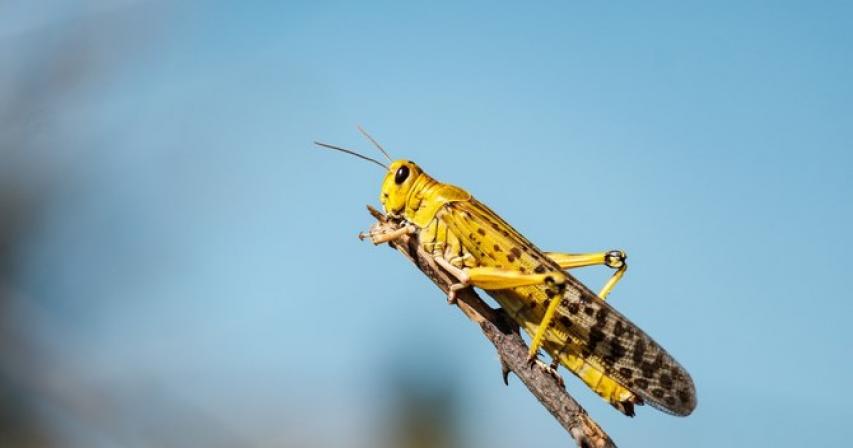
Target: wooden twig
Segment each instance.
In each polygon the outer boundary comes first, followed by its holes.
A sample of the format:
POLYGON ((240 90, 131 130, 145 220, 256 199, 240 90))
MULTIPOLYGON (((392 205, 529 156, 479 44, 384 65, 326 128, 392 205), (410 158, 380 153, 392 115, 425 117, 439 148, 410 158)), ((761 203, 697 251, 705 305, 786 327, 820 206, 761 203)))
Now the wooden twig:
MULTIPOLYGON (((478 324, 486 337, 495 347, 500 357, 505 382, 510 371, 514 373, 540 402, 570 434, 580 447, 593 447, 598 448, 615 447, 614 443, 604 431, 589 417, 587 413, 566 391, 561 379, 538 367, 530 367, 527 361, 528 347, 518 332, 518 328, 500 309, 495 310, 483 301, 473 289, 467 288, 457 292, 456 305, 470 320, 478 324)), ((389 244, 412 262, 446 294, 453 281, 449 275, 437 265, 431 256, 420 248, 414 236, 405 235, 394 242, 389 244)), ((368 206, 368 211, 379 221, 371 227, 371 235, 378 235, 398 229, 399 225, 389 219, 376 209, 368 206)))

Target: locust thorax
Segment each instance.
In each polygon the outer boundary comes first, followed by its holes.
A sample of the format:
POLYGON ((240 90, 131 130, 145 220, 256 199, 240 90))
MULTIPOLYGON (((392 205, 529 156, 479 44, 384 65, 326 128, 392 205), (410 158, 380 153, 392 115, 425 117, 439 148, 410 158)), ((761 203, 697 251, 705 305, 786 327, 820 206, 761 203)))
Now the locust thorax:
POLYGON ((421 228, 426 227, 434 218, 439 209, 447 202, 470 199, 470 194, 460 188, 438 182, 427 174, 414 162, 402 160, 392 162, 383 181, 380 196, 380 201, 387 215, 396 218, 403 218, 421 228))

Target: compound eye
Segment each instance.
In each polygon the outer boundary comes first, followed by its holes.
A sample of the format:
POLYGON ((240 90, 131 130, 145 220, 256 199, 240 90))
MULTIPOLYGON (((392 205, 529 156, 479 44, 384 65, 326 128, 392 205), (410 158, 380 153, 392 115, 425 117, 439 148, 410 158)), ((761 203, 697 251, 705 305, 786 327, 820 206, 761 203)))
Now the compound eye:
POLYGON ((397 171, 395 175, 395 183, 399 185, 400 184, 401 184, 406 180, 409 175, 409 169, 407 166, 403 165, 397 171))

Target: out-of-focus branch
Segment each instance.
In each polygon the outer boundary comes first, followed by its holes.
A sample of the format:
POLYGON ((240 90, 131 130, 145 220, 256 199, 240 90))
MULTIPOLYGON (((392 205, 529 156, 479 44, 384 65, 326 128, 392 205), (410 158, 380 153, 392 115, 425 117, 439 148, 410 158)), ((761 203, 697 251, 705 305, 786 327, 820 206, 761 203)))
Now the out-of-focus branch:
MULTIPOLYGON (((567 392, 559 379, 540 368, 530 367, 527 361, 528 347, 519 334, 517 327, 500 310, 496 310, 487 305, 470 287, 457 292, 457 306, 470 320, 478 324, 485 335, 498 351, 504 372, 504 378, 511 371, 521 380, 530 391, 570 434, 580 447, 594 447, 598 448, 615 447, 614 443, 604 431, 589 417, 587 413, 567 392)), ((415 237, 406 235, 390 244, 412 262, 446 294, 453 281, 450 276, 435 263, 432 257, 418 246, 415 237)), ((398 224, 390 220, 380 212, 368 206, 368 210, 378 221, 371 229, 371 234, 382 234, 399 228, 398 224)))

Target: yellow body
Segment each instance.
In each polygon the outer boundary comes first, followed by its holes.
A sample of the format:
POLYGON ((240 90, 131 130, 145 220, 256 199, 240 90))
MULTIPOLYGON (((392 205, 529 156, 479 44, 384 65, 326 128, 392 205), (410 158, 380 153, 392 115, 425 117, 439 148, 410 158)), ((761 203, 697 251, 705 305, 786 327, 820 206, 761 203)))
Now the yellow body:
MULTIPOLYGON (((633 415, 633 405, 647 403, 675 415, 688 415, 696 405, 695 390, 689 375, 668 353, 641 330, 605 302, 603 298, 618 278, 611 280, 599 297, 561 268, 591 265, 587 260, 564 254, 548 254, 541 251, 496 214, 463 189, 436 181, 411 161, 396 161, 391 164, 382 185, 380 201, 388 215, 402 220, 417 228, 419 245, 470 280, 469 284, 485 289, 533 339, 531 347, 534 351, 541 346, 550 356, 575 374, 600 396, 627 415, 633 415)), ((624 267, 617 273, 620 278, 624 267)))

